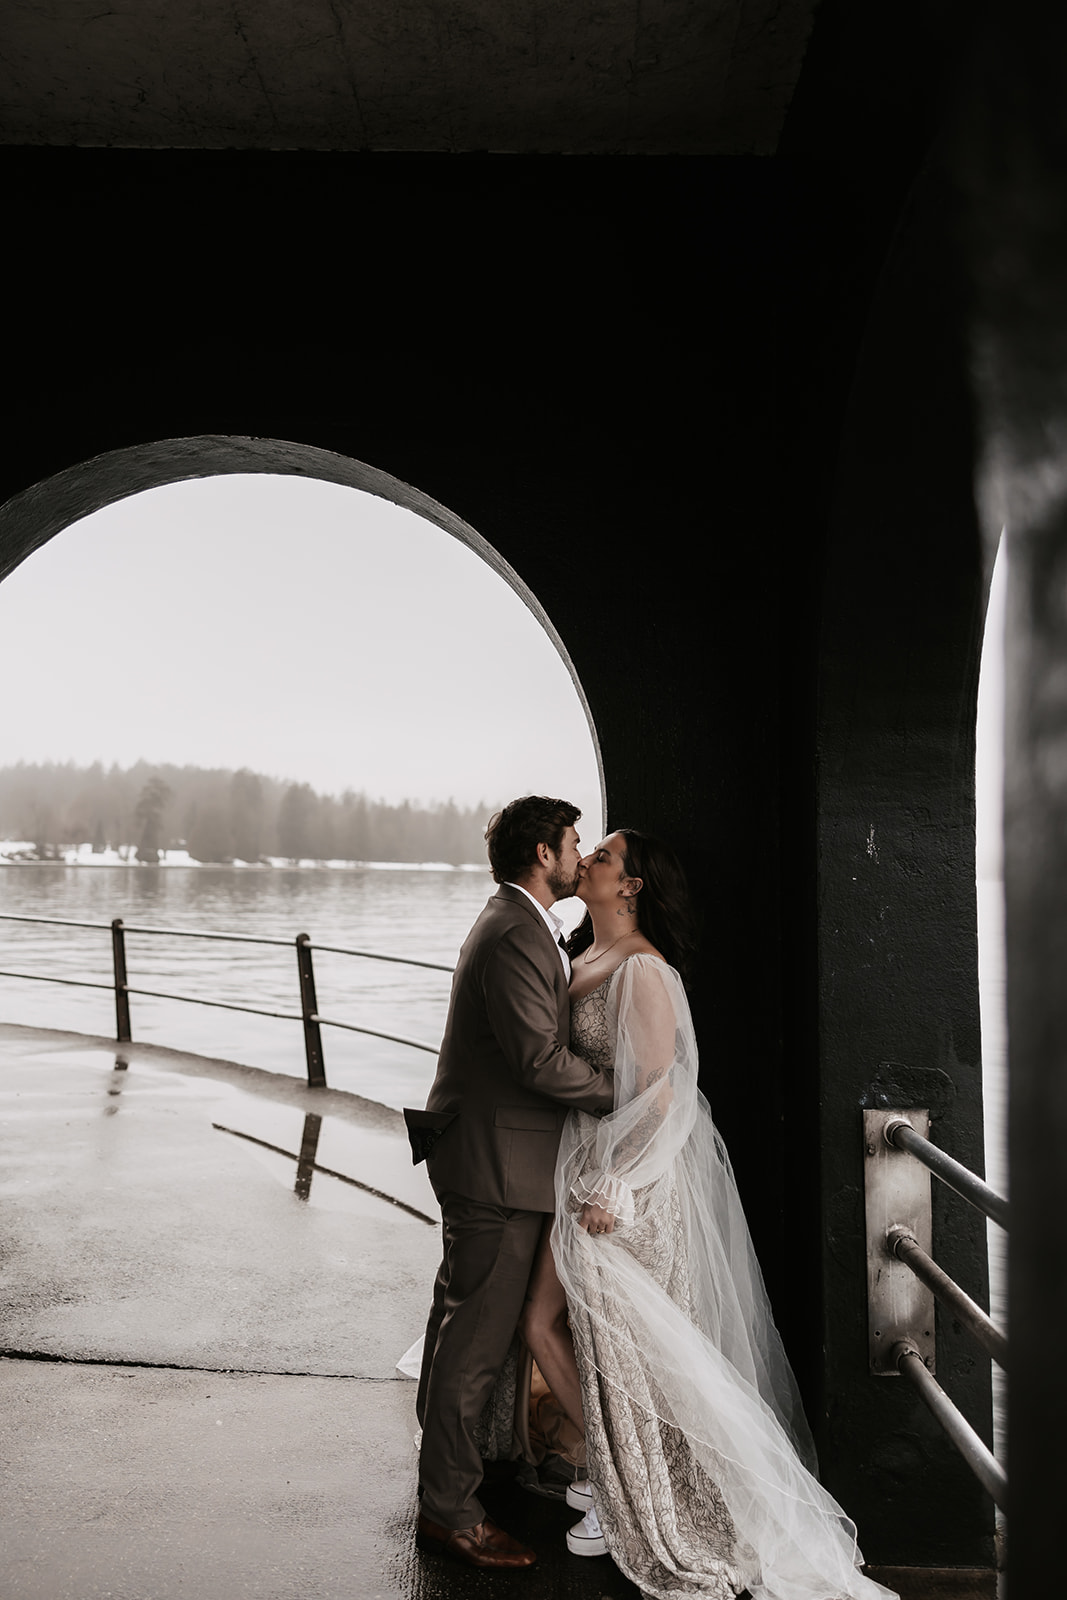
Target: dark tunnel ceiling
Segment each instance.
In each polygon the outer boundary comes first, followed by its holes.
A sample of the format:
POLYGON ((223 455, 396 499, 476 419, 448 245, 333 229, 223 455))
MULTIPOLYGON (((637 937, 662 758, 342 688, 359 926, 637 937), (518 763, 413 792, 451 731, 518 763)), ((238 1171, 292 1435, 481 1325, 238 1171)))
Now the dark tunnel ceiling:
POLYGON ((772 154, 799 72, 817 0, 605 0, 600 5, 546 0, 271 0, 270 4, 209 0, 28 0, 7 10, 0 64, 0 142, 13 145, 410 151, 606 152, 772 154))

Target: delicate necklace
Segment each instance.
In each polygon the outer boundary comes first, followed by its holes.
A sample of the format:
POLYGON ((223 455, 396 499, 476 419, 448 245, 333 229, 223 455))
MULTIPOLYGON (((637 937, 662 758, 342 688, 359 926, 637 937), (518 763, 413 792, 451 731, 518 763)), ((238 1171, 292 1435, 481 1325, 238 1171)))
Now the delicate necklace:
MULTIPOLYGON (((619 942, 635 930, 627 930, 602 951, 600 951, 595 959, 599 959, 613 948, 619 942)), ((583 955, 583 964, 590 964, 593 958, 591 953, 583 955)), ((590 953, 592 950, 592 946, 590 946, 590 953)))

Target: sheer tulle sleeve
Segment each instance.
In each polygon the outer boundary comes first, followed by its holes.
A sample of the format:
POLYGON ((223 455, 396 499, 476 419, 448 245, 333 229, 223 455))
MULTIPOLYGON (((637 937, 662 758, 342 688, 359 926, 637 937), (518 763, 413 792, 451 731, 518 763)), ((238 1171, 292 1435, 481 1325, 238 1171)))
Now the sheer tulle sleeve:
POLYGON ((676 1158, 690 1132, 695 1114, 696 1061, 689 1062, 689 1042, 678 1027, 676 976, 666 964, 651 956, 626 961, 616 972, 608 998, 608 1028, 617 1039, 615 1059, 615 1109, 598 1124, 593 1167, 575 1174, 570 1197, 579 1204, 595 1202, 614 1214, 617 1224, 626 1225, 634 1219, 633 1191, 652 1183, 676 1158))
POLYGON ((890 1594, 859 1572, 855 1530, 816 1478, 815 1455, 792 1372, 777 1332, 726 1150, 697 1085, 697 1052, 685 991, 676 972, 654 956, 637 956, 623 963, 611 981, 607 1018, 615 1039, 615 1110, 601 1119, 571 1112, 560 1147, 552 1248, 573 1321, 581 1319, 582 1345, 601 1385, 613 1386, 683 1436, 692 1460, 718 1485, 737 1532, 737 1561, 754 1600, 869 1600, 890 1594), (577 1225, 581 1203, 594 1197, 616 1214, 615 1231, 593 1236, 577 1225))

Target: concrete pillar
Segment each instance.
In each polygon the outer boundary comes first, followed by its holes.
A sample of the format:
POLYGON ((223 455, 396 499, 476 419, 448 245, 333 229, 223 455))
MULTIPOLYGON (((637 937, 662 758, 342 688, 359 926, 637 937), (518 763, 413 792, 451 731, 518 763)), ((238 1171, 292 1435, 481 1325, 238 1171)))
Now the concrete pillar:
POLYGON ((1011 1360, 1008 1431, 1008 1582, 1012 1596, 1041 1593, 1063 1581, 1062 1515, 1067 1492, 1067 1371, 1062 1354, 1067 1317, 1067 639, 1067 101, 1063 81, 1067 28, 1063 11, 1025 2, 998 8, 976 70, 962 175, 970 199, 969 234, 976 289, 975 345, 986 446, 983 502, 990 545, 1004 522, 1009 552, 1006 701, 1005 859, 1012 1225, 1009 1274, 1011 1360))

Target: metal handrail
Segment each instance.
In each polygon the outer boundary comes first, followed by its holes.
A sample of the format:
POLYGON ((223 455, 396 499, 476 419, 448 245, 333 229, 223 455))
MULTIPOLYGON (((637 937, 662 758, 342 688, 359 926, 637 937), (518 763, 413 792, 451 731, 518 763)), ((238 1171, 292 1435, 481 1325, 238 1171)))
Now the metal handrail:
POLYGON ((1009 1205, 1007 1199, 1000 1195, 966 1167, 916 1131, 908 1119, 902 1116, 888 1120, 884 1130, 884 1137, 889 1144, 908 1151, 945 1184, 999 1225, 1006 1229, 1009 1225, 1009 1205))
POLYGON ((101 983, 92 981, 55 977, 43 974, 34 974, 9 971, 0 971, 0 977, 8 977, 32 981, 38 981, 58 983, 70 986, 78 986, 114 991, 114 983, 101 983))
POLYGON ((894 1350, 898 1371, 912 1383, 931 1412, 941 1424, 949 1438, 1001 1510, 1007 1509, 1007 1475, 988 1448, 928 1370, 919 1352, 903 1340, 894 1350))
POLYGON ((887 1232, 886 1245, 898 1259, 904 1261, 919 1280, 924 1283, 967 1332, 997 1364, 1006 1370, 1008 1362, 1008 1340, 986 1313, 922 1248, 909 1229, 902 1225, 896 1225, 887 1232))
MULTIPOLYGON (((906 1377, 999 1507, 1005 1507, 1008 1480, 1002 1466, 934 1377, 933 1296, 943 1305, 975 1343, 1003 1368, 1008 1364, 1008 1340, 983 1309, 940 1267, 926 1249, 931 1233, 929 1173, 937 1177, 988 1218, 1008 1228, 1008 1202, 971 1171, 936 1146, 901 1112, 864 1111, 865 1179, 867 1198, 868 1296, 873 1372, 906 1377), (917 1165, 898 1166, 888 1151, 911 1155, 917 1165), (893 1261, 907 1269, 902 1278, 893 1261)), ((912 1112, 926 1124, 927 1112, 912 1112)))
POLYGON ((277 1011, 253 1007, 234 1002, 226 1002, 199 997, 144 989, 126 985, 124 992, 129 995, 158 998, 263 1016, 280 1020, 303 1021, 302 1013, 277 1011))
MULTIPOLYGON (((289 949, 293 945, 291 939, 263 936, 256 936, 220 931, 153 927, 123 923, 125 932, 146 935, 193 938, 264 945, 289 949)), ((454 969, 451 965, 388 953, 311 943, 310 948, 323 952, 408 965, 451 973, 454 969)), ((95 923, 52 918, 0 913, 0 919, 30 923, 110 931, 111 923, 95 923)))
POLYGON ((324 953, 332 953, 415 966, 451 973, 456 969, 450 965, 384 953, 330 946, 312 943, 311 948, 324 953))
POLYGON ((111 932, 113 949, 114 981, 109 984, 42 974, 0 971, 0 976, 114 991, 116 1003, 116 1036, 121 1043, 132 1040, 128 1003, 131 995, 164 999, 282 1020, 303 1022, 308 1081, 311 1086, 326 1086, 320 1027, 327 1026, 378 1038, 436 1055, 439 1047, 409 1037, 319 1015, 311 954, 313 950, 412 966, 450 973, 455 969, 445 964, 380 952, 313 944, 308 934, 299 934, 295 941, 301 996, 301 1011, 290 1012, 131 986, 126 977, 125 934, 206 939, 293 949, 293 941, 270 936, 241 934, 212 930, 178 929, 125 924, 120 917, 108 924, 0 912, 0 920, 111 932))
POLYGON ((0 913, 0 920, 8 920, 33 923, 107 931, 111 924, 94 923, 75 920, 28 916, 6 913, 0 913))
POLYGON ((369 1028, 334 1019, 323 1017, 316 1013, 312 1020, 321 1025, 330 1026, 379 1038, 425 1051, 435 1055, 439 1053, 438 1047, 408 1037, 369 1028))
MULTIPOLYGON (((302 1021, 302 1013, 274 1011, 199 997, 142 989, 124 985, 123 993, 159 998, 245 1012, 276 1019, 302 1021)), ((0 976, 30 981, 38 981, 93 988, 114 992, 115 984, 65 978, 44 974, 34 974, 2 970, 0 976)), ((328 1024, 329 1019, 315 1019, 328 1024)), ((427 1050, 432 1047, 423 1045, 427 1050)))

